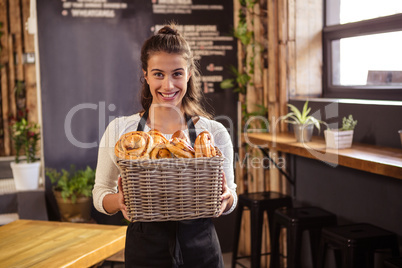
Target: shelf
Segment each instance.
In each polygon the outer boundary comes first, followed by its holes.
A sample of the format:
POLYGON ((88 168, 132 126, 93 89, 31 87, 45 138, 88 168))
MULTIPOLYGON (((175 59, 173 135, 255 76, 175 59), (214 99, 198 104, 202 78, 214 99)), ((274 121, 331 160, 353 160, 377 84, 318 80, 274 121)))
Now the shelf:
POLYGON ((402 149, 363 144, 353 143, 352 147, 347 149, 326 149, 324 138, 314 136, 311 142, 305 143, 298 143, 292 133, 280 133, 275 135, 267 133, 243 133, 242 140, 250 145, 254 145, 291 154, 318 160, 325 162, 334 167, 338 165, 399 179, 402 179, 402 149))

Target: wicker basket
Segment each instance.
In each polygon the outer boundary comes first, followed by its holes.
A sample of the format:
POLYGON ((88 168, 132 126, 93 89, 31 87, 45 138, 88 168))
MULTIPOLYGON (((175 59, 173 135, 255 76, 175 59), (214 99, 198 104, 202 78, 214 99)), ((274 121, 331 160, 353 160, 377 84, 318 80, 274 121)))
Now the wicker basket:
POLYGON ((119 160, 118 165, 120 166, 123 185, 123 191, 129 219, 132 221, 141 221, 145 222, 158 221, 175 221, 201 218, 216 217, 219 213, 221 202, 220 198, 222 189, 223 157, 214 157, 208 158, 204 157, 202 158, 182 158, 150 160, 119 160))

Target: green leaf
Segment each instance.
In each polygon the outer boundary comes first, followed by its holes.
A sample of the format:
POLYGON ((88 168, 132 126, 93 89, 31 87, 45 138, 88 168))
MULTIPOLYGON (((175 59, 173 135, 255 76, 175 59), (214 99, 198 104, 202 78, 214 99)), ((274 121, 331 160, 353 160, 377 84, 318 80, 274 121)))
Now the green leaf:
POLYGON ((234 87, 234 79, 227 79, 223 80, 220 84, 220 87, 223 89, 229 89, 234 87))

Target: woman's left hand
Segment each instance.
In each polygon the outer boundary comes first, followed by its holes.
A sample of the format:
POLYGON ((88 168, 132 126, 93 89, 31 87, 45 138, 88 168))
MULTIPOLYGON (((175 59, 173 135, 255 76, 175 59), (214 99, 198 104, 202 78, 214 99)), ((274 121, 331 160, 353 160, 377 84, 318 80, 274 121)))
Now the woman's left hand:
POLYGON ((223 171, 222 186, 222 190, 221 201, 222 199, 221 208, 218 216, 221 216, 223 212, 224 212, 230 209, 233 203, 233 199, 232 194, 227 185, 226 176, 225 178, 225 174, 223 171))

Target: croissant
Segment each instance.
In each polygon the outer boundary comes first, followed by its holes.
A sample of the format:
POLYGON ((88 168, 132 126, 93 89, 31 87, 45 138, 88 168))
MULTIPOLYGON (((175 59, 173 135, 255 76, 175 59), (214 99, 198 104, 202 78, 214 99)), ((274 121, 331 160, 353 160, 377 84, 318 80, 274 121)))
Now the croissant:
POLYGON ((151 152, 150 154, 150 158, 153 159, 171 158, 173 158, 173 156, 171 152, 167 149, 166 144, 157 144, 151 152))
POLYGON ((115 146, 115 152, 116 156, 120 158, 132 160, 137 159, 149 159, 149 154, 153 147, 153 139, 148 133, 140 131, 135 131, 124 134, 120 137, 115 146))
POLYGON ((202 157, 213 157, 217 155, 217 153, 214 145, 214 141, 212 135, 207 131, 202 131, 197 137, 194 144, 195 153, 195 157, 197 158, 202 157))
POLYGON ((175 157, 180 158, 194 158, 194 150, 191 146, 187 141, 186 139, 183 139, 175 137, 171 139, 172 140, 165 145, 168 149, 175 157))

